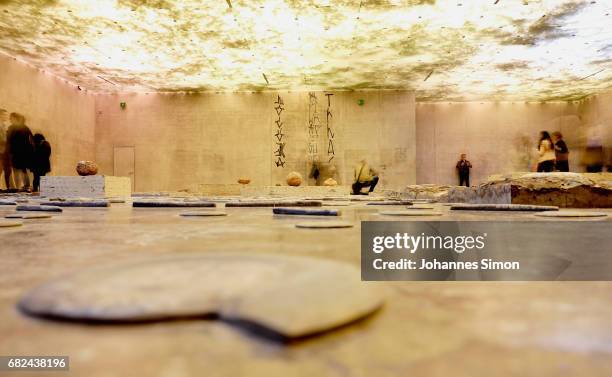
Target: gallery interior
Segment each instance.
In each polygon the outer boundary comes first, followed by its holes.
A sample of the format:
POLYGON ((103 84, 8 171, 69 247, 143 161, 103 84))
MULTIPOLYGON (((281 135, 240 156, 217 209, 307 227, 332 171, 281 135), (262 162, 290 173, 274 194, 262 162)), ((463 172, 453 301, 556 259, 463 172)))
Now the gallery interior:
MULTIPOLYGON (((584 278, 584 253, 609 241, 612 205, 612 2, 599 0, 216 0, 0 0, 0 319, 0 357, 69 356, 69 373, 80 376, 443 376, 609 376, 612 369, 612 284, 604 280, 610 264, 601 263, 597 278, 584 278), (367 281, 363 277, 362 238, 366 222, 471 222, 525 223, 528 229, 551 223, 558 231, 531 233, 523 241, 543 250, 558 244, 560 235, 575 241, 573 249, 534 273, 490 279, 484 275, 464 280, 515 280, 511 282, 465 281, 454 273, 436 281, 367 281)), ((19 376, 39 375, 31 366, 19 376)))

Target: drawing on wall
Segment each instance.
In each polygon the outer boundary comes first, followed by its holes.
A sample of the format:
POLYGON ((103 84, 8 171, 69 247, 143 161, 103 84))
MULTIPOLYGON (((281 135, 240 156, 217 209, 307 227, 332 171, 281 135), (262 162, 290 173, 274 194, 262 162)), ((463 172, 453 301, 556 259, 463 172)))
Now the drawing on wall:
POLYGON ((331 109, 331 99, 332 93, 326 93, 327 99, 326 122, 327 133, 328 143, 328 148, 327 152, 328 162, 330 162, 334 159, 335 155, 334 146, 334 141, 335 135, 332 128, 330 121, 333 117, 331 109))
POLYGON ((275 141, 277 148, 274 152, 274 157, 276 157, 275 163, 277 167, 285 167, 285 159, 286 157, 284 152, 285 144, 283 140, 284 135, 283 130, 283 123, 281 118, 281 114, 284 110, 284 103, 279 94, 276 98, 278 99, 274 102, 275 106, 274 108, 278 117, 275 121, 276 126, 275 141))
POLYGON ((318 142, 319 128, 321 127, 321 123, 319 118, 318 107, 318 99, 315 92, 309 92, 308 123, 308 160, 313 163, 319 162, 318 147, 318 142))

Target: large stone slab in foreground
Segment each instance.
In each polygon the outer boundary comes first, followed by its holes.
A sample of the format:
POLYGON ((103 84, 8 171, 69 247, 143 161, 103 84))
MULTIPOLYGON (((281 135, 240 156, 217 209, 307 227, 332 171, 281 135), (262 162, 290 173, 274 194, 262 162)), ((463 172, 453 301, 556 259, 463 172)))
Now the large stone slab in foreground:
POLYGON ((89 176, 45 176, 41 177, 40 188, 40 193, 42 197, 53 198, 78 198, 82 197, 87 198, 131 197, 131 181, 129 177, 120 177, 95 175, 89 176))
POLYGON ((308 336, 341 326, 373 313, 382 305, 383 299, 378 289, 370 284, 361 281, 360 271, 352 265, 320 259, 259 254, 228 253, 224 254, 202 254, 180 255, 86 270, 42 285, 27 294, 19 303, 19 307, 28 314, 82 321, 132 322, 215 315, 232 323, 254 324, 287 339, 308 336))

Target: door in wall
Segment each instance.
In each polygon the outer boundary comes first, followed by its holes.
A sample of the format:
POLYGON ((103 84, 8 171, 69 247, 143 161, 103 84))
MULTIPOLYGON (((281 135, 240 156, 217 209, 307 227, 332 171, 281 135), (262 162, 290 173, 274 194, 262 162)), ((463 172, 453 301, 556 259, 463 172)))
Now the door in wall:
POLYGON ((135 150, 134 146, 114 146, 114 176, 125 177, 130 177, 132 186, 132 191, 135 191, 135 150))

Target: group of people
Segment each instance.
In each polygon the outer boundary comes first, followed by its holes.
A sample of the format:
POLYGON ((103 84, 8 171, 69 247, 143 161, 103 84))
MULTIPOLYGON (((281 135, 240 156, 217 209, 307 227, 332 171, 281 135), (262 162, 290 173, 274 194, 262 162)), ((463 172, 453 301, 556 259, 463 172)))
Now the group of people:
POLYGON ((1 172, 4 176, 5 190, 26 192, 39 191, 40 177, 51 171, 50 161, 51 147, 42 134, 33 134, 26 124, 25 116, 14 112, 9 114, 6 110, 0 108, 0 164, 2 168, 1 172), (33 173, 33 187, 31 187, 29 172, 33 173))
POLYGON ((557 131, 552 133, 552 137, 547 131, 541 131, 537 148, 539 155, 538 159, 537 172, 553 172, 551 171, 569 172, 569 151, 561 133, 557 131))

